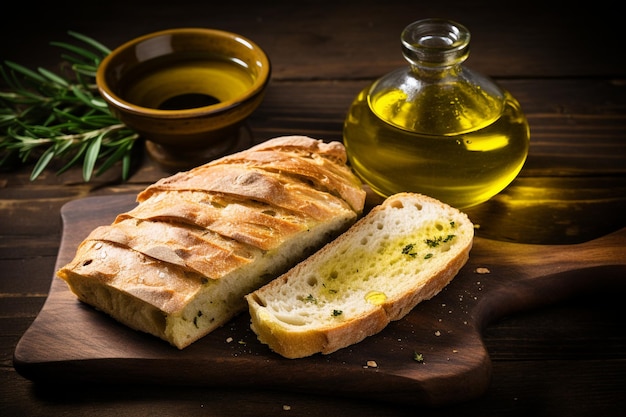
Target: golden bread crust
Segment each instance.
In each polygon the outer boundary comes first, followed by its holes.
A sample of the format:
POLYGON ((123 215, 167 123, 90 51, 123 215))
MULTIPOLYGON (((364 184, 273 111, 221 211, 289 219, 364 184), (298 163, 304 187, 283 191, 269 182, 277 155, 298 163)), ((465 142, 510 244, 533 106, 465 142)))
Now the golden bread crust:
POLYGON ((246 308, 244 296, 295 264, 352 224, 363 210, 365 193, 358 180, 345 164, 347 160, 343 145, 299 136, 272 139, 247 150, 159 180, 137 195, 138 205, 133 209, 119 214, 113 223, 94 229, 80 245, 73 260, 58 270, 57 276, 66 281, 78 298, 135 329, 150 333, 181 349, 208 333, 246 308))

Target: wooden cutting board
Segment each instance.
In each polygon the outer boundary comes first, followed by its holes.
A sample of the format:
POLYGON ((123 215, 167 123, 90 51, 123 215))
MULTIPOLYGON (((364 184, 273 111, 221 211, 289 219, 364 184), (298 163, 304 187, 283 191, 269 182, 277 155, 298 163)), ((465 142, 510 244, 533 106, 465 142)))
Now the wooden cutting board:
MULTIPOLYGON (((509 313, 557 301, 581 292, 602 289, 609 290, 623 283, 626 270, 626 228, 612 234, 586 243, 571 245, 530 245, 499 242, 476 237, 469 261, 450 285, 434 298, 420 304, 406 317, 389 325, 384 331, 358 344, 326 356, 319 355, 293 360, 282 358, 257 341, 249 326, 249 315, 245 312, 228 324, 181 351, 154 337, 131 330, 92 308, 79 302, 61 279, 53 278, 49 295, 39 315, 18 343, 14 355, 14 366, 21 375, 37 382, 81 382, 163 384, 232 387, 249 386, 376 399, 404 403, 435 405, 466 400, 481 395, 489 386, 491 369, 489 357, 481 338, 481 330, 490 322, 509 313), (422 355, 423 362, 415 360, 415 353, 422 355)), ((60 267, 72 259, 77 246, 95 226, 111 223, 116 215, 133 207, 135 194, 107 197, 92 197, 67 203, 62 210, 63 234, 56 266, 60 267)))

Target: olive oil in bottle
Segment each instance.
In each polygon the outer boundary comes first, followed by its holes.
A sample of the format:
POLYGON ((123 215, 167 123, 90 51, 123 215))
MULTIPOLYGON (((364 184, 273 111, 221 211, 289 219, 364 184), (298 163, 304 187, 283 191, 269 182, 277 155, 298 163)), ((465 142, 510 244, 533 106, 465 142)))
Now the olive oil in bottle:
POLYGON ((357 174, 376 192, 384 197, 403 191, 417 192, 434 197, 459 208, 469 207, 485 201, 501 191, 518 175, 527 157, 529 144, 529 130, 527 121, 516 99, 485 76, 473 72, 462 65, 469 53, 469 31, 458 23, 437 19, 427 19, 410 24, 402 33, 403 52, 411 67, 397 70, 383 77, 364 89, 355 99, 346 118, 344 129, 344 140, 351 165, 357 174))

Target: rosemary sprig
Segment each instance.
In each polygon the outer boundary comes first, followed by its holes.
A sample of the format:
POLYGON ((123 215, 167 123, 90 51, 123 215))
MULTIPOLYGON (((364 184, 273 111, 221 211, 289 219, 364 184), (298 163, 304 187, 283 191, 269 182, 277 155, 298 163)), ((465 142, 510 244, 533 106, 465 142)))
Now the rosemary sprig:
POLYGON ((16 156, 22 164, 36 160, 30 179, 35 180, 53 159, 59 159, 66 163, 56 173, 60 174, 82 161, 84 181, 88 182, 95 175, 100 175, 118 162, 122 162, 122 177, 125 181, 129 176, 133 146, 138 138, 138 134, 130 129, 113 116, 98 91, 95 81, 96 71, 102 59, 110 53, 109 49, 93 39, 72 31, 68 34, 82 43, 77 45, 60 42, 50 43, 66 51, 61 55, 64 73, 60 75, 43 68, 33 71, 15 62, 5 61, 4 66, 0 65, 0 74, 8 88, 0 93, 0 168, 4 168, 16 156))

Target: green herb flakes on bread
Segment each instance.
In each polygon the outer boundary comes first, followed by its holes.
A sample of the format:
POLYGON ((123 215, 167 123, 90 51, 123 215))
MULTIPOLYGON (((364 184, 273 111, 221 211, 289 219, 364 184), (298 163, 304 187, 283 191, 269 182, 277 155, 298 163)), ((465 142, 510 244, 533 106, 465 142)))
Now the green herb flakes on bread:
POLYGON ((474 227, 465 214, 437 200, 419 194, 401 193, 388 198, 335 240, 275 280, 246 296, 251 317, 251 327, 261 342, 277 353, 287 358, 300 358, 318 353, 327 354, 356 343, 383 330, 390 322, 404 317, 420 302, 431 298, 441 291, 467 262, 473 241, 474 227))

